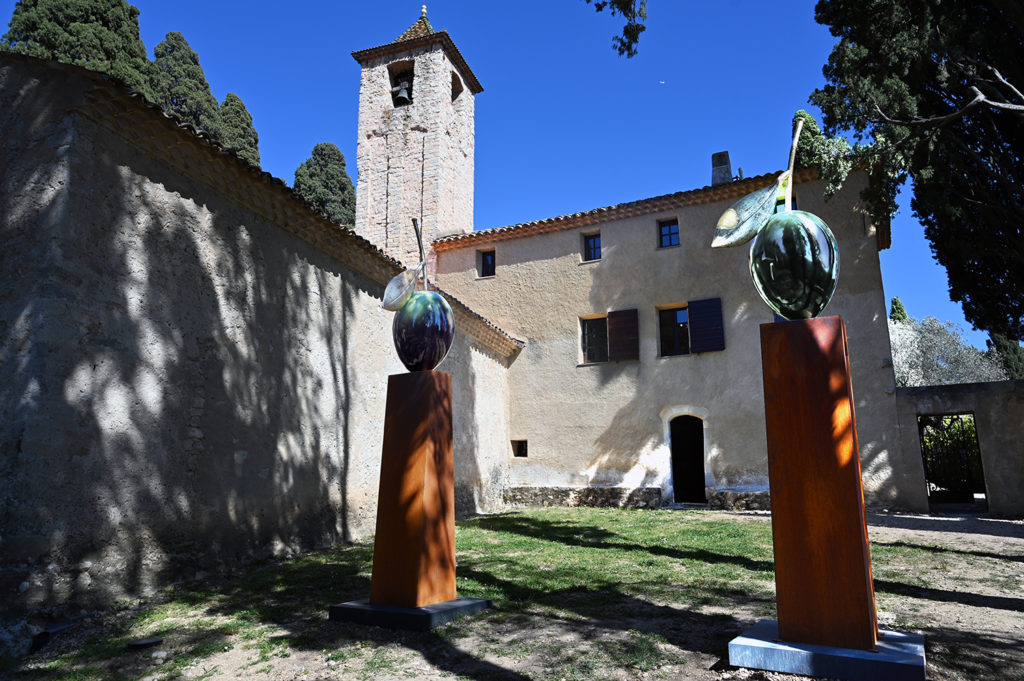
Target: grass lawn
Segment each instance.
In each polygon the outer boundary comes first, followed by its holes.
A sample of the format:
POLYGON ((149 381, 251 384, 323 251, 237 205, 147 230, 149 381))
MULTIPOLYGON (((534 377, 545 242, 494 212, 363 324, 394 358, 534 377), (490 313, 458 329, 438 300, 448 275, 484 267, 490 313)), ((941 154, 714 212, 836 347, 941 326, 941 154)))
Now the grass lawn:
MULTIPOLYGON (((76 641, 59 642, 8 669, 16 678, 79 681, 97 679, 329 679, 530 679, 737 678, 725 662, 727 642, 755 620, 775 615, 771 528, 766 519, 700 511, 560 508, 523 511, 460 522, 457 528, 459 596, 493 598, 495 609, 425 634, 327 622, 328 605, 368 596, 373 543, 367 542, 260 565, 238 573, 180 586, 149 603, 124 604, 82 625, 76 641), (141 651, 127 650, 128 641, 155 636, 165 638, 161 645, 141 651)), ((979 608, 1000 607, 1023 626, 1007 640, 1024 639, 1024 600, 1011 596, 1023 586, 1021 558, 904 541, 872 546, 879 606, 884 627, 938 632, 936 606, 958 608, 943 594, 977 591, 977 574, 989 577, 979 608)), ((929 679, 988 678, 988 655, 983 647, 973 654, 940 636, 930 655, 929 679)), ((999 678, 1024 678, 1013 652, 999 657, 999 678)))

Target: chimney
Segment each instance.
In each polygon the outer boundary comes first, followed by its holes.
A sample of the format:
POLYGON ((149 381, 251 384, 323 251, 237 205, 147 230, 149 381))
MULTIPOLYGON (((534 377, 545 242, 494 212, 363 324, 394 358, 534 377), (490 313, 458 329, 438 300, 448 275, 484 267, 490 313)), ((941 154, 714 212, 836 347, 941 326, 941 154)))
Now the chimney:
POLYGON ((728 150, 712 154, 712 179, 711 186, 733 182, 733 176, 730 159, 728 150))

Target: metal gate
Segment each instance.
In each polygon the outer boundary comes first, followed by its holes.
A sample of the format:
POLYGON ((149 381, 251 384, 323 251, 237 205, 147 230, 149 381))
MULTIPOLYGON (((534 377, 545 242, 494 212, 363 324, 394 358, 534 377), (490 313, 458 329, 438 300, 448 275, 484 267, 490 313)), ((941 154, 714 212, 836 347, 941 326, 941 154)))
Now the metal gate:
POLYGON ((955 414, 951 415, 924 415, 918 417, 918 426, 930 503, 973 503, 975 493, 985 494, 985 486, 980 453, 973 414, 955 414))

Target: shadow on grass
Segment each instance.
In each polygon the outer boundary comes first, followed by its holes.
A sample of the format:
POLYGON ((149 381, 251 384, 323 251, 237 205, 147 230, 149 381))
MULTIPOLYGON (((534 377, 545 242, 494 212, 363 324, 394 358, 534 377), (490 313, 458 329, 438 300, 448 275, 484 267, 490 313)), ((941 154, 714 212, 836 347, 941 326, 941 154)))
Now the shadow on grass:
POLYGON ((929 517, 893 515, 871 513, 867 515, 867 525, 872 526, 887 527, 923 531, 966 533, 977 534, 985 534, 993 536, 1024 539, 1024 525, 1007 520, 1002 519, 971 517, 929 517))
POLYGON ((947 547, 943 547, 926 544, 918 544, 901 541, 895 542, 872 542, 872 548, 879 547, 890 547, 896 549, 902 548, 925 551, 937 554, 954 554, 960 556, 970 556, 982 558, 988 558, 1003 561, 1020 562, 1024 562, 1024 555, 1018 554, 1002 554, 983 551, 965 550, 947 547))
POLYGON ((752 559, 747 557, 713 552, 702 549, 680 549, 653 544, 645 545, 614 540, 621 536, 603 528, 515 515, 502 515, 481 518, 474 521, 475 527, 491 531, 512 533, 540 540, 557 542, 569 546, 592 549, 610 549, 641 552, 679 560, 691 560, 708 563, 728 563, 747 570, 759 572, 774 572, 773 561, 752 559))
MULTIPOLYGON (((579 586, 551 589, 552 582, 520 566, 506 574, 510 568, 492 565, 490 560, 461 555, 458 571, 460 596, 494 598, 497 610, 429 632, 393 631, 371 626, 329 622, 326 616, 329 605, 367 597, 373 546, 361 544, 331 552, 265 565, 239 578, 209 587, 182 588, 174 597, 191 605, 205 605, 208 613, 278 627, 282 633, 275 637, 295 649, 313 651, 352 648, 368 643, 379 647, 396 646, 417 654, 438 670, 480 681, 491 680, 526 681, 527 676, 458 647, 458 640, 466 630, 500 639, 507 634, 506 617, 540 618, 569 630, 582 631, 584 639, 600 638, 600 631, 637 632, 661 637, 678 649, 720 658, 727 657, 727 642, 747 625, 729 615, 699 613, 682 606, 657 604, 645 598, 651 593, 661 602, 697 605, 708 602, 755 605, 772 609, 772 595, 729 586, 727 581, 708 579, 683 584, 659 583, 649 580, 593 585, 586 574, 578 575, 579 586)), ((697 550, 690 551, 618 541, 622 536, 592 524, 570 524, 517 516, 502 516, 477 519, 471 524, 480 529, 516 534, 566 545, 571 549, 616 549, 680 560, 730 563, 751 571, 771 571, 770 562, 697 550)))
POLYGON ((991 596, 959 591, 953 591, 884 580, 874 579, 875 590, 878 591, 930 601, 960 603, 967 606, 1024 612, 1024 599, 1020 598, 1001 596, 991 596))
MULTIPOLYGON (((1024 657, 1019 637, 988 633, 982 638, 977 632, 965 631, 948 627, 933 627, 920 630, 925 635, 926 663, 931 668, 939 667, 945 671, 941 678, 972 679, 999 679, 1007 681, 1024 681, 1024 657)), ((935 672, 930 670, 928 677, 933 678, 935 672)))

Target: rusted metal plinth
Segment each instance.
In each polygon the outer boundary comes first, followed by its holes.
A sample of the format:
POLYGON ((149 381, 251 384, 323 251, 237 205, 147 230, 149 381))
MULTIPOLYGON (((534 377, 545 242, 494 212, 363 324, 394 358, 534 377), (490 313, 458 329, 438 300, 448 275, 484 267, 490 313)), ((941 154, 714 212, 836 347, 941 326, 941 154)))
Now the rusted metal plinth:
POLYGON ((451 376, 443 372, 419 371, 389 376, 370 599, 371 604, 417 608, 456 599, 451 376))
POLYGON ((875 649, 878 634, 851 381, 844 323, 838 316, 760 325, 779 630, 781 640, 863 650, 875 649))

